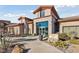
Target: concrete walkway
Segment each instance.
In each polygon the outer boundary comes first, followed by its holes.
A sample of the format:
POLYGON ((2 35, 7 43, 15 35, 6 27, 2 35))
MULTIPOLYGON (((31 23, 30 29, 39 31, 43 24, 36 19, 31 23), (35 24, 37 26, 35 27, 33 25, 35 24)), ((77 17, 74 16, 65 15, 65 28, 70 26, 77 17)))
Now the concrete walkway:
POLYGON ((27 41, 25 45, 26 49, 29 49, 29 51, 27 52, 32 53, 63 53, 63 52, 52 46, 51 46, 48 44, 44 42, 37 40, 33 41, 27 41))

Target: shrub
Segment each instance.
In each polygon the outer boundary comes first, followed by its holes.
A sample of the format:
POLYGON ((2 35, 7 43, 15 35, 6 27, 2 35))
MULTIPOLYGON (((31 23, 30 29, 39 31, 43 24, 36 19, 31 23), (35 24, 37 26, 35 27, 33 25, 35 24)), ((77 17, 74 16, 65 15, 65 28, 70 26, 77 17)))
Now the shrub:
POLYGON ((59 40, 66 41, 64 40, 69 40, 70 38, 66 33, 63 33, 59 34, 59 40))
POLYGON ((68 46, 66 42, 64 41, 58 41, 52 44, 56 47, 67 48, 68 48, 68 46))
POLYGON ((78 33, 74 31, 70 32, 66 34, 72 39, 74 39, 79 38, 77 37, 78 33))

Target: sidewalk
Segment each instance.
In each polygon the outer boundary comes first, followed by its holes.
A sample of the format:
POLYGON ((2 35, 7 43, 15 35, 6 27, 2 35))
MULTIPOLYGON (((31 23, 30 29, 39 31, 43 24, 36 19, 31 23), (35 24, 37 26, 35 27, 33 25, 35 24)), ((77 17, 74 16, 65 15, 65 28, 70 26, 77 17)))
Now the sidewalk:
POLYGON ((64 53, 53 46, 50 45, 46 43, 41 41, 36 40, 34 41, 27 41, 27 43, 25 45, 26 49, 30 48, 29 53, 64 53))

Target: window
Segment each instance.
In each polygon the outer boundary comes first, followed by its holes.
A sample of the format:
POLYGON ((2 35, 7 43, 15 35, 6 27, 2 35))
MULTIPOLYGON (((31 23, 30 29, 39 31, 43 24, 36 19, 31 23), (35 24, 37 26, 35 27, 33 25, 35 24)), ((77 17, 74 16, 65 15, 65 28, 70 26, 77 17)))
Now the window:
POLYGON ((63 29, 62 29, 64 33, 72 33, 73 32, 77 33, 78 36, 79 34, 79 26, 63 26, 63 29))
POLYGON ((45 15, 45 10, 41 10, 40 13, 40 17, 46 16, 45 15))
POLYGON ((48 21, 43 21, 45 22, 37 22, 36 25, 36 31, 37 35, 43 35, 43 37, 48 36, 48 21))

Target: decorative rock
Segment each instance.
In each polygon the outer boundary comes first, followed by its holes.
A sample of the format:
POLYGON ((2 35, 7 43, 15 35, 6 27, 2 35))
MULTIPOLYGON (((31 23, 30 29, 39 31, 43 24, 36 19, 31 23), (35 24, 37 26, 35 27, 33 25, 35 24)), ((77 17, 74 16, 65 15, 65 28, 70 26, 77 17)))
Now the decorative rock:
POLYGON ((49 34, 48 42, 57 42, 59 40, 58 35, 59 34, 51 34, 50 36, 49 34))
POLYGON ((12 53, 22 53, 23 51, 23 49, 18 46, 20 45, 15 45, 14 50, 13 48, 12 53))

